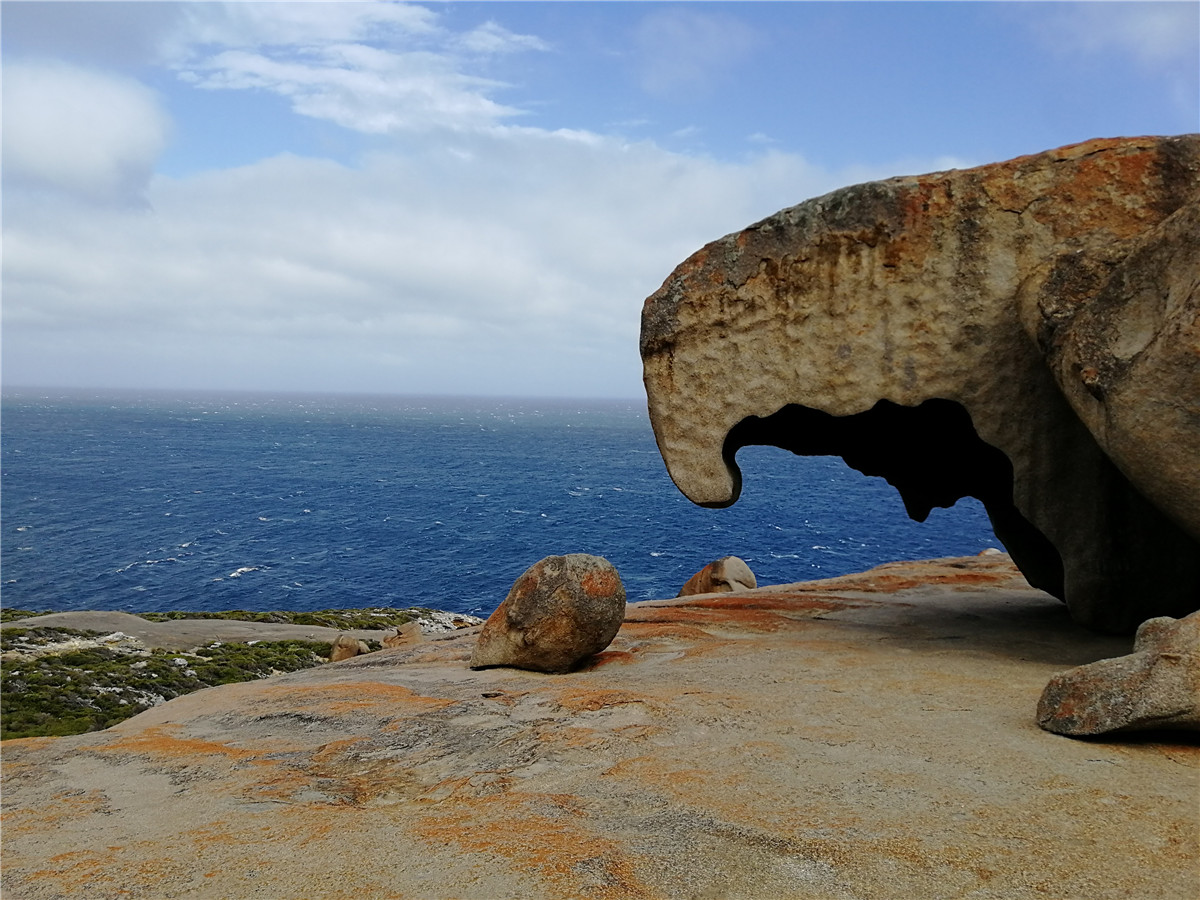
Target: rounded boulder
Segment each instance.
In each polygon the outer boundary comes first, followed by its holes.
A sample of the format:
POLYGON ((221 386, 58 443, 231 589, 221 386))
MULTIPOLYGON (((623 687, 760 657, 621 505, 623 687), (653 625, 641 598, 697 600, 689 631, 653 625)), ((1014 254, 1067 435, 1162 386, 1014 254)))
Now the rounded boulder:
POLYGON ((552 673, 566 672, 583 660, 605 649, 618 632, 625 615, 626 593, 616 570, 606 559, 586 554, 545 557, 525 571, 516 581, 504 601, 485 623, 479 635, 470 663, 472 669, 502 666, 552 673))

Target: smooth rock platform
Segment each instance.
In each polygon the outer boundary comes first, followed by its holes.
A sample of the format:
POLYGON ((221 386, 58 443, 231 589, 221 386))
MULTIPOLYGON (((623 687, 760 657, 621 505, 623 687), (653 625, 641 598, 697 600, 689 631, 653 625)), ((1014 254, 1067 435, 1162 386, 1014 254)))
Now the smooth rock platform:
POLYGON ((1194 735, 1159 733, 1099 741, 1064 738, 1038 729, 1034 713, 1042 688, 1056 671, 1129 652, 1132 639, 1098 636, 1071 622, 1064 604, 1026 585, 1005 555, 890 565, 839 579, 630 605, 618 637, 589 667, 564 675, 467 667, 475 638, 470 631, 281 677, 200 691, 143 713, 103 733, 4 742, 3 890, 6 900, 61 898, 658 898, 1194 898, 1200 885, 1200 745, 1194 735))

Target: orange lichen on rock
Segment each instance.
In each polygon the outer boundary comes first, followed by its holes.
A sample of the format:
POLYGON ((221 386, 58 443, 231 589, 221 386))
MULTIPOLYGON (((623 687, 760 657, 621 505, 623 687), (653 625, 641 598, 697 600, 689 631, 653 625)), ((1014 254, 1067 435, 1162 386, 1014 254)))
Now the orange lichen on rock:
POLYGON ((314 708, 327 713, 340 714, 370 710, 389 715, 397 715, 406 712, 418 713, 429 709, 445 707, 454 701, 419 694, 406 687, 374 681, 350 681, 318 688, 306 688, 299 690, 286 686, 279 686, 264 693, 264 698, 276 702, 286 702, 288 708, 314 708))
POLYGON ((440 805, 436 812, 425 816, 413 830, 418 837, 435 846, 451 844, 468 854, 488 853, 505 857, 509 864, 544 879, 558 896, 583 896, 632 900, 657 897, 635 874, 630 851, 620 843, 591 831, 570 795, 512 793, 440 805))
POLYGON ((572 712, 593 711, 624 704, 648 702, 648 698, 629 691, 608 689, 596 690, 582 690, 573 687, 565 689, 557 693, 556 698, 558 705, 572 712))
POLYGON ((182 725, 161 725, 136 733, 122 735, 108 743, 91 748, 94 752, 123 755, 138 755, 160 759, 182 760, 215 756, 220 756, 233 761, 244 762, 254 765, 268 765, 272 763, 264 757, 270 753, 279 751, 283 746, 238 747, 233 744, 180 736, 182 725))

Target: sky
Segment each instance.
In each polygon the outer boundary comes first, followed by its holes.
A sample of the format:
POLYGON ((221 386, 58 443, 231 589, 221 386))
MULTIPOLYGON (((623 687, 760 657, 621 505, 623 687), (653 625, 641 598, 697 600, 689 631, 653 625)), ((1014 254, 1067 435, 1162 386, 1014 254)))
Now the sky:
POLYGON ((1200 131, 1200 7, 1198 3, 775 2, 757 3, 5 2, 0 5, 3 93, 3 215, 2 380, 4 386, 639 398, 643 396, 637 342, 641 304, 686 257, 706 243, 811 197, 860 181, 984 164, 1097 137, 1200 131))

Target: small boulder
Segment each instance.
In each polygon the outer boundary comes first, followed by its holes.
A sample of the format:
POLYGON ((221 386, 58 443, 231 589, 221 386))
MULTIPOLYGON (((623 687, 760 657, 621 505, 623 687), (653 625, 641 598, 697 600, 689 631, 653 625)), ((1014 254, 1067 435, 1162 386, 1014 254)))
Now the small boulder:
POLYGON ((605 649, 615 636, 624 618, 626 594, 616 569, 605 559, 585 554, 546 557, 532 566, 518 578, 504 601, 485 623, 478 637, 470 663, 472 669, 496 666, 505 666, 551 673, 565 672, 581 661, 605 649))
POLYGON ((719 592, 734 592, 757 588, 756 578, 746 562, 737 556, 727 556, 712 562, 696 573, 684 585, 676 597, 684 597, 699 594, 719 592))
POLYGON ((364 642, 354 638, 347 634, 339 634, 332 644, 330 658, 330 662, 338 662, 362 654, 370 652, 369 646, 364 642))
POLYGON ((409 622, 397 627, 395 634, 384 639, 382 643, 385 650, 421 641, 424 636, 419 622, 409 622))
POLYGON ((1181 619, 1162 617, 1147 620, 1138 629, 1132 654, 1080 666, 1055 676, 1045 688, 1038 705, 1037 720, 1039 727, 1058 734, 1077 736, 1104 734, 1108 732, 1159 729, 1200 730, 1200 611, 1181 619))

